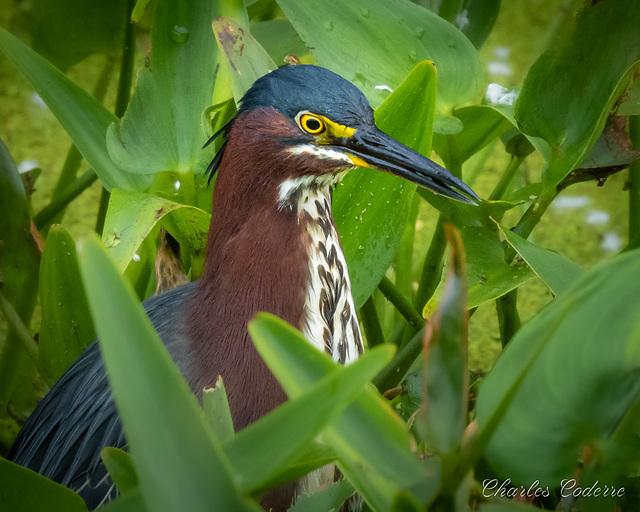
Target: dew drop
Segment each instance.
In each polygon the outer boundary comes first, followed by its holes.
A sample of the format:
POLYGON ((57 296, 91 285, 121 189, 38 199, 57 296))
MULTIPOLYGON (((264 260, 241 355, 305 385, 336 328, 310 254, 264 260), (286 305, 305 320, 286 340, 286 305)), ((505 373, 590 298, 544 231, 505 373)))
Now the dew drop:
POLYGON ((334 25, 332 21, 329 21, 325 23, 325 27, 328 32, 330 32, 334 29, 334 25))
POLYGON ((370 16, 370 10, 367 8, 363 8, 360 10, 361 16, 365 18, 369 18, 370 16))
POLYGON ((423 38, 425 33, 425 29, 422 27, 418 27, 415 32, 415 37, 420 40, 421 39, 423 38))
POLYGON ((418 56, 415 50, 410 50, 408 53, 409 60, 414 63, 417 62, 418 58, 418 56))
POLYGON ((184 43, 188 40, 189 34, 188 30, 186 27, 178 25, 174 25, 170 32, 170 37, 174 42, 179 43, 184 43))

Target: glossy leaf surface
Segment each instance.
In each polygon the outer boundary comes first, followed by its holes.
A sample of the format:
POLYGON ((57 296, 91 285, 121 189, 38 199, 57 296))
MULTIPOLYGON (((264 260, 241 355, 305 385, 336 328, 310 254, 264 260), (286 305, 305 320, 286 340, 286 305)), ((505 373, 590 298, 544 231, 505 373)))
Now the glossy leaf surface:
POLYGON ((111 195, 110 203, 103 233, 103 241, 108 250, 109 255, 121 273, 126 269, 133 255, 156 224, 168 214, 172 216, 171 227, 178 227, 178 232, 168 229, 174 237, 186 246, 194 255, 203 254, 206 244, 210 221, 210 215, 196 207, 183 205, 163 198, 137 192, 129 192, 116 189, 111 195))
MULTIPOLYGON (((409 205, 416 187, 403 179, 374 170, 360 168, 350 172, 335 191, 333 210, 334 218, 342 238, 343 249, 348 265, 356 308, 360 308, 375 289, 395 255, 399 246, 409 209, 409 205)), ((429 154, 431 140, 434 109, 436 73, 433 65, 427 61, 416 66, 403 82, 376 112, 376 122, 380 129, 412 148, 425 154, 429 154)))
POLYGON ((558 253, 538 246, 513 232, 500 226, 500 229, 508 242, 518 253, 555 296, 562 294, 578 279, 584 274, 584 268, 558 253))
POLYGON ((133 174, 152 174, 164 171, 203 174, 213 155, 212 148, 202 150, 208 128, 203 127, 201 114, 211 103, 215 70, 220 58, 207 21, 223 14, 235 15, 244 10, 242 2, 179 1, 158 2, 155 10, 151 36, 152 48, 148 64, 140 70, 136 90, 122 120, 110 127, 107 137, 109 153, 115 162, 133 174))
POLYGON ((448 117, 454 107, 470 99, 480 91, 483 72, 475 48, 456 28, 435 14, 408 1, 387 2, 383 0, 356 0, 346 3, 334 0, 298 2, 294 0, 279 0, 278 3, 311 51, 318 64, 326 67, 349 79, 363 91, 375 108, 381 104, 388 95, 388 88, 395 89, 414 66, 425 59, 433 61, 438 70, 436 131, 446 133, 460 128, 448 117), (358 49, 358 59, 353 59, 351 49, 358 49))
POLYGON ((95 332, 81 280, 77 260, 75 243, 66 230, 60 225, 53 225, 49 231, 42 256, 40 268, 40 298, 42 309, 42 321, 39 338, 39 349, 38 356, 40 363, 40 368, 46 372, 48 378, 53 382, 57 381, 64 372, 76 359, 84 349, 88 345, 95 339, 95 332))
POLYGON ((94 320, 101 342, 101 350, 113 392, 122 420, 145 502, 154 511, 173 510, 208 511, 216 507, 228 510, 256 510, 238 497, 229 465, 197 402, 129 286, 123 283, 117 270, 100 244, 95 239, 86 239, 79 249, 79 263, 94 320))
POLYGON ((538 58, 528 73, 515 106, 515 114, 521 129, 527 134, 545 139, 552 146, 553 154, 550 164, 543 177, 547 188, 554 187, 578 165, 600 135, 611 109, 634 76, 640 57, 640 11, 634 3, 623 0, 611 0, 586 7, 580 13, 575 31, 568 45, 559 51, 548 51, 538 58))
POLYGON ((562 478, 569 478, 573 475, 584 446, 596 446, 611 436, 624 414, 639 398, 638 378, 640 373, 640 303, 637 299, 640 294, 640 253, 636 250, 616 257, 590 270, 553 303, 532 319, 516 334, 481 387, 476 408, 480 427, 487 421, 510 388, 526 373, 523 381, 485 453, 490 464, 503 477, 510 477, 516 485, 540 481, 540 486, 557 485, 562 478))

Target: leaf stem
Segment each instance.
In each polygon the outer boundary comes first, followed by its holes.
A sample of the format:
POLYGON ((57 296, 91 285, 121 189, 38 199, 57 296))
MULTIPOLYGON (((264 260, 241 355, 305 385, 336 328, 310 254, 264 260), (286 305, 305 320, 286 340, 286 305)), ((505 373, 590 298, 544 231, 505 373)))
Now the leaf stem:
POLYGON ((385 276, 384 276, 378 286, 380 290, 385 296, 405 318, 415 330, 421 329, 425 325, 425 321, 415 308, 413 307, 408 299, 402 295, 392 282, 385 276))
MULTIPOLYGON (((635 161, 629 168, 629 228, 628 239, 631 241, 640 237, 640 161, 635 161)), ((635 149, 640 148, 640 116, 629 116, 629 135, 635 149)))
POLYGON ((501 177, 493 192, 491 194, 489 198, 490 201, 493 201, 502 199, 507 190, 510 185, 517 170, 520 166, 522 160, 516 156, 512 156, 507 168, 501 177))
POLYGON ((378 389, 382 393, 398 385, 415 360, 421 352, 423 347, 424 327, 409 341, 406 346, 399 351, 391 362, 374 378, 372 382, 378 389))
POLYGON ((376 309, 375 302, 372 295, 367 300, 360 310, 360 319, 364 329, 367 342, 369 348, 385 343, 385 339, 376 309))
POLYGON ((515 289, 496 299, 496 309, 498 317, 501 341, 502 347, 505 347, 519 329, 521 324, 519 314, 517 307, 517 289, 515 289))
MULTIPOLYGON (((114 113, 120 119, 124 114, 130 99, 136 44, 135 35, 135 24, 130 21, 131 15, 135 4, 135 0, 128 0, 127 7, 127 18, 130 22, 126 23, 120 71, 115 108, 114 113)), ((102 234, 110 197, 110 193, 103 187, 101 192, 100 205, 96 221, 95 231, 100 235, 102 234)))
POLYGON ((422 271, 414 305, 415 310, 422 311, 426 303, 433 295, 442 277, 443 261, 446 245, 446 239, 444 230, 445 216, 442 212, 439 216, 432 240, 424 260, 422 271))
POLYGON ((11 304, 0 290, 0 310, 8 321, 11 327, 15 332, 22 346, 34 363, 37 368, 39 368, 38 359, 38 346, 20 317, 11 304))
POLYGON ((93 169, 89 169, 83 175, 78 178, 61 193, 56 197, 32 219, 39 231, 54 219, 57 214, 64 210, 68 204, 87 188, 98 178, 93 169))

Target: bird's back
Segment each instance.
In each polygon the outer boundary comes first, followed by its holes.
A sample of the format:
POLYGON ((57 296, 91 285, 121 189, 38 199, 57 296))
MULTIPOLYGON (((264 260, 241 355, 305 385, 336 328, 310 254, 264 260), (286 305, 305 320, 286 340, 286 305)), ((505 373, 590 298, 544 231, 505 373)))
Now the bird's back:
MULTIPOLYGON (((101 449, 108 446, 123 448, 126 444, 121 422, 111 391, 97 340, 89 346, 42 400, 24 425, 13 444, 7 458, 75 490, 83 497, 91 510, 117 494, 100 456, 101 449)), ((144 305, 148 315, 158 333, 183 372, 190 363, 190 351, 185 333, 184 308, 195 289, 197 283, 189 283, 164 294, 145 301, 144 305)))

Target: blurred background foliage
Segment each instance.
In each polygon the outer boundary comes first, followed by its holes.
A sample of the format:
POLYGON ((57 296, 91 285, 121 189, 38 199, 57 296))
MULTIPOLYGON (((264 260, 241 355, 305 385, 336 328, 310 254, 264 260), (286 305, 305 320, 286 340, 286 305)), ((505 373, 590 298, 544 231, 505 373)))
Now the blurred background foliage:
MULTIPOLYGON (((409 425, 427 462, 427 478, 407 460, 408 446, 391 444, 366 457, 370 466, 361 474, 340 443, 355 442, 356 434, 327 434, 331 454, 315 462, 337 459, 348 480, 372 509, 459 509, 482 500, 479 483, 486 477, 512 478, 514 484, 556 488, 561 479, 582 471, 581 482, 625 483, 633 494, 640 457, 630 448, 637 443, 637 252, 619 253, 637 247, 640 225, 637 184, 625 168, 638 157, 626 135, 637 137, 639 40, 635 34, 639 9, 619 1, 542 0, 499 2, 428 0, 392 3, 268 1, 183 4, 121 0, 102 5, 75 0, 0 1, 0 26, 54 64, 77 86, 3 32, 0 45, 10 58, 0 58, 0 135, 4 169, 11 169, 3 185, 4 238, 3 291, 20 290, 19 299, 1 310, 7 321, 12 310, 28 320, 25 331, 0 325, 0 452, 4 452, 34 403, 95 336, 90 307, 101 339, 118 337, 100 330, 100 290, 99 267, 83 254, 76 269, 75 241, 97 230, 117 272, 124 275, 140 301, 168 285, 154 272, 157 258, 173 257, 157 242, 161 225, 180 243, 182 257, 171 261, 194 280, 201 270, 211 194, 202 174, 215 149, 200 150, 201 143, 233 114, 235 104, 254 79, 294 55, 305 63, 318 63, 342 74, 366 92, 381 127, 407 144, 436 157, 489 201, 476 210, 464 209, 388 177, 352 174, 337 190, 334 212, 344 244, 368 346, 396 344, 400 352, 373 381, 409 425), (243 59, 220 35, 242 27, 250 29, 243 59), (13 355, 6 335, 21 338, 29 357, 13 355), (5 241, 25 242, 29 243, 12 261, 5 241), (426 360, 416 359, 424 339, 422 312, 427 317, 426 360), (483 379, 513 337, 512 345, 483 384, 483 379), (30 238, 24 230, 31 216, 39 233, 30 238), (227 57, 244 72, 241 77, 228 72, 227 57), (455 223, 462 235, 449 228, 446 251, 444 222, 455 223), (547 442, 549 432, 558 432, 559 446, 547 442), (440 278, 445 267, 451 267, 447 288, 440 278), (214 25, 218 44, 207 20, 224 14, 214 25), (133 218, 142 228, 126 233, 133 218), (378 478, 392 482, 377 490, 378 478), (90 164, 74 148, 69 133, 90 164), (10 276, 10 264, 22 271, 10 276)), ((260 351, 294 350, 295 344, 269 338, 284 327, 271 318, 256 321, 254 338, 260 351)), ((165 460, 134 460, 143 496, 128 494, 134 510, 160 484, 148 475, 165 460)), ((292 458, 239 491, 250 496, 291 472, 292 458)), ((317 397, 308 389, 286 388, 287 366, 276 358, 269 364, 291 396, 304 391, 310 405, 317 397)), ((211 457, 234 461, 243 443, 228 441, 211 447, 211 457)), ((376 374, 387 353, 354 374, 363 382, 376 374)), ((247 467, 228 469, 211 469, 224 480, 246 474, 247 467)), ((557 493, 542 503, 547 509, 574 505, 557 493)), ((382 421, 384 406, 369 396, 370 414, 382 421)), ((590 505, 587 499, 584 510, 628 505, 610 500, 590 505)), ((129 436, 143 424, 123 413, 129 436)), ((333 412, 354 400, 346 387, 333 412)), ((330 372, 302 369, 321 383, 330 372)), ((386 425, 370 435, 383 437, 396 427, 386 425)), ((184 405, 185 418, 196 413, 184 405)), ((336 494, 350 496, 351 487, 336 494)))

